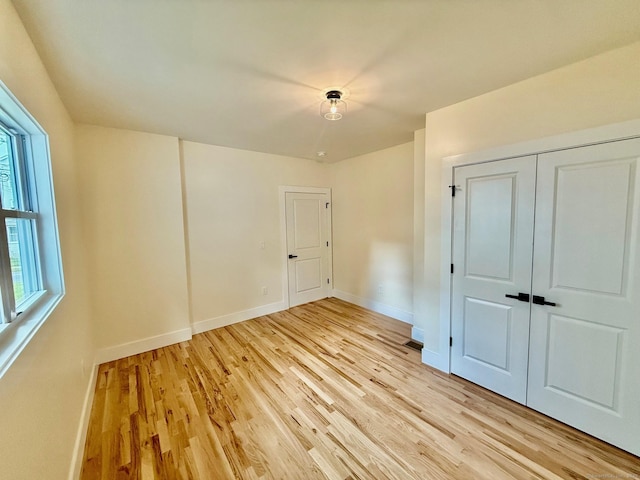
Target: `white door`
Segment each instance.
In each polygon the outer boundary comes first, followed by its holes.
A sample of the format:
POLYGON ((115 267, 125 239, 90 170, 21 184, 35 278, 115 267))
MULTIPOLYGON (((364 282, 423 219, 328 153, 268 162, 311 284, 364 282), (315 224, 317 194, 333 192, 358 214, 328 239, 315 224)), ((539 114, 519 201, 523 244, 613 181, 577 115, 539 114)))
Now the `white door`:
POLYGON ((453 373, 521 403, 526 401, 530 306, 527 298, 530 292, 536 162, 535 155, 508 160, 455 168, 454 227, 453 237, 452 332, 451 369, 453 373))
POLYGON ((640 259, 638 225, 640 212, 638 196, 640 140, 635 139, 539 155, 535 232, 533 294, 555 305, 532 304, 528 405, 533 408, 640 456, 640 259))
POLYGON ((288 256, 288 277, 289 303, 290 307, 329 297, 330 276, 329 259, 329 228, 328 217, 329 195, 325 193, 309 193, 285 192, 286 231, 288 256))

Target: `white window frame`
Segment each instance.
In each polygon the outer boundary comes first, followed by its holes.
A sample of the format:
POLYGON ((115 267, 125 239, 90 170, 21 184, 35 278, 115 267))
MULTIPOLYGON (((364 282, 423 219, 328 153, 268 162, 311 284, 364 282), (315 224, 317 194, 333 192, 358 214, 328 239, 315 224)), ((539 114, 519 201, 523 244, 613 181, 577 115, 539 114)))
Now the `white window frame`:
POLYGON ((0 286, 5 291, 2 316, 0 320, 0 378, 4 375, 64 296, 64 283, 56 214, 48 136, 44 130, 0 80, 0 123, 24 140, 20 146, 29 183, 28 188, 31 202, 30 211, 18 211, 0 210, 0 242, 7 246, 0 246, 0 257, 5 256, 4 261, 0 258, 0 286), (16 308, 15 302, 7 302, 8 289, 11 283, 6 279, 12 275, 7 260, 8 242, 5 218, 30 218, 37 222, 35 245, 37 250, 36 256, 38 264, 40 289, 23 302, 16 308))

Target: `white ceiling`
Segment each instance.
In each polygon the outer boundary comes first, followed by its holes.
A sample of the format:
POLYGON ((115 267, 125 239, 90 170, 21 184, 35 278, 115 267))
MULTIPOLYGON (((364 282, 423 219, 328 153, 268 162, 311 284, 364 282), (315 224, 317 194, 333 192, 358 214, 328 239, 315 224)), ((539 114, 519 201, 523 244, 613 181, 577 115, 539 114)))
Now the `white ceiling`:
POLYGON ((629 43, 640 40, 640 0, 107 0, 12 0, 19 13, 72 117, 79 122, 164 134, 200 142, 305 158, 316 158, 316 151, 327 151, 324 161, 331 162, 410 141, 414 130, 423 128, 425 113, 629 43), (348 89, 348 114, 339 122, 329 122, 318 115, 323 93, 329 86, 348 89))

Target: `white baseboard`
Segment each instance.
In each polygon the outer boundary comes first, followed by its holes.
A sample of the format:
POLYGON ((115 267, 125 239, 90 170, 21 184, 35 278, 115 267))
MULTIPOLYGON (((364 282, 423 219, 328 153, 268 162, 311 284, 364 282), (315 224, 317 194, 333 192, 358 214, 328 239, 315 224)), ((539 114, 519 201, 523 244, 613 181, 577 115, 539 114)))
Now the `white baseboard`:
POLYGON ((282 301, 242 311, 233 313, 210 319, 205 320, 192 324, 191 328, 187 328, 123 344, 105 348, 98 350, 95 361, 96 365, 111 361, 142 353, 154 349, 163 347, 191 339, 193 334, 199 333, 277 312, 287 309, 286 303, 282 301))
POLYGON ((80 479, 84 450, 90 417, 91 410, 94 398, 98 372, 98 364, 93 366, 90 378, 87 386, 79 423, 76 439, 74 446, 69 475, 69 480, 75 480, 80 479))
POLYGON ((184 341, 192 339, 192 328, 187 328, 143 339, 98 350, 96 354, 95 364, 99 365, 103 363, 123 358, 184 341))
POLYGON ((422 351, 422 362, 434 368, 442 371, 446 373, 450 373, 449 356, 449 351, 447 350, 446 354, 443 354, 436 352, 423 348, 422 351))
POLYGON ((414 326, 413 326, 411 330, 411 338, 416 341, 422 343, 424 343, 424 330, 421 328, 414 326))
POLYGON ((413 325, 413 314, 398 308, 383 303, 353 295, 349 293, 333 289, 333 296, 337 298, 345 301, 382 314, 413 325))
POLYGON ((196 322, 192 324, 192 330, 194 334, 205 332, 214 329, 230 325, 247 320, 274 313, 287 309, 288 308, 284 301, 274 303, 265 305, 242 311, 236 312, 213 318, 196 322))

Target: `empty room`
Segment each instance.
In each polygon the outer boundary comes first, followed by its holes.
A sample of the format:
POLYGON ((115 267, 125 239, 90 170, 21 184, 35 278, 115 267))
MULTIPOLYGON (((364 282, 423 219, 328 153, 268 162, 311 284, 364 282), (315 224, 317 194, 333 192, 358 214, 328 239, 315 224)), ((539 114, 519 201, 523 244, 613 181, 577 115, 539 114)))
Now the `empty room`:
POLYGON ((0 211, 5 225, 0 230, 0 478, 9 480, 224 479, 640 479, 640 1, 625 0, 0 0, 0 211))

